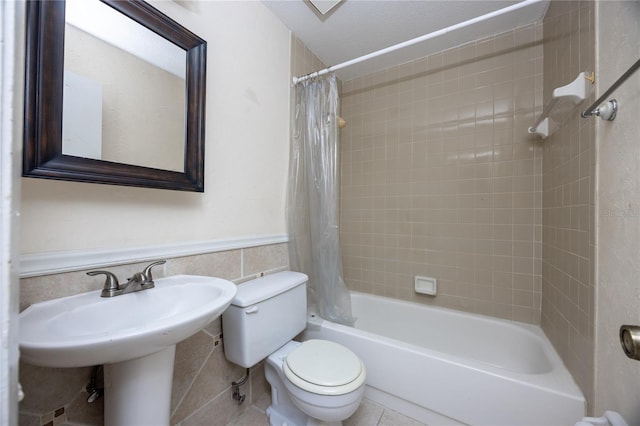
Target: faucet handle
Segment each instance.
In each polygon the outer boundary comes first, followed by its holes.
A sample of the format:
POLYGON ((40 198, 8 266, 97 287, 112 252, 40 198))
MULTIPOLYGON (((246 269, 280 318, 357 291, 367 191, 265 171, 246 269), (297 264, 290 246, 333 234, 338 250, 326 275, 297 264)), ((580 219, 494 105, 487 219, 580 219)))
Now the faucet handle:
POLYGON ((161 265, 166 263, 166 260, 160 260, 155 262, 154 262, 145 267, 142 273, 144 275, 145 279, 145 284, 146 286, 150 286, 154 284, 153 280, 152 271, 151 271, 154 266, 161 265))
POLYGON ((120 286, 117 278, 114 274, 108 271, 99 270, 97 271, 91 271, 86 274, 90 276, 102 275, 106 276, 104 287, 101 294, 101 297, 109 297, 113 296, 116 291, 120 290, 120 286))

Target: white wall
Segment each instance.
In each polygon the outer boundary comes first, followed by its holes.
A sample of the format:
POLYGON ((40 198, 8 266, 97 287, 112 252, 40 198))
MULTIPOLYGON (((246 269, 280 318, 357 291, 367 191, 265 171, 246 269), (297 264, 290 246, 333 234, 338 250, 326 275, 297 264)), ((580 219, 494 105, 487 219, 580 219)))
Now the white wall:
POLYGON ((23 53, 20 46, 24 46, 24 9, 22 2, 0 2, 0 165, 0 263, 0 343, 0 425, 17 425, 18 413, 18 394, 17 390, 18 372, 18 325, 17 321, 19 284, 18 279, 18 246, 19 222, 18 214, 19 200, 20 164, 22 129, 22 105, 23 53))
POLYGON ((243 1, 186 1, 182 2, 154 1, 153 5, 208 42, 207 75, 205 186, 205 194, 22 178, 22 233, 21 252, 25 254, 98 248, 130 247, 285 233, 285 193, 288 164, 290 59, 290 32, 261 2, 243 1))
MULTIPOLYGON (((623 324, 640 324, 640 138, 640 73, 636 73, 610 96, 620 102, 620 108, 617 117, 612 123, 599 120, 596 128, 596 144, 598 151, 598 172, 596 217, 598 228, 598 247, 596 343, 595 414, 600 416, 605 409, 620 411, 631 426, 640 424, 640 362, 628 359, 623 353, 618 337, 619 326, 623 324)), ((597 65, 598 95, 602 93, 638 59, 640 51, 640 2, 617 1, 613 2, 596 2, 597 65)))

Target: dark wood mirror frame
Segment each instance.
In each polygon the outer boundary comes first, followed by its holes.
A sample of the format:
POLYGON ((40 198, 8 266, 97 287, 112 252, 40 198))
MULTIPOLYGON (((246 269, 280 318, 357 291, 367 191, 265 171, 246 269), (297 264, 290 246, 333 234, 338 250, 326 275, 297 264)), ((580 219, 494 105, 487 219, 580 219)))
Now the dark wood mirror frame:
POLYGON ((179 172, 71 156, 62 154, 62 138, 65 12, 65 1, 42 0, 26 2, 25 116, 23 166, 23 176, 50 179, 200 192, 204 192, 205 93, 206 81, 206 42, 143 1, 101 0, 108 5, 180 47, 186 51, 185 172, 179 172))

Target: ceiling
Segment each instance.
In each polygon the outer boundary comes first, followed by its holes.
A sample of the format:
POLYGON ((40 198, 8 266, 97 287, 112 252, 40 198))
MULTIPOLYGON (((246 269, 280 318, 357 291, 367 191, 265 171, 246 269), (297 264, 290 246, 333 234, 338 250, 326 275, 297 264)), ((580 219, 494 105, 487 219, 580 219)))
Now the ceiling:
MULTIPOLYGON (((406 0, 344 0, 323 16, 308 0, 262 0, 266 5, 297 37, 327 65, 334 65, 449 26, 514 4, 520 1, 494 0, 424 0, 420 1, 406 0)), ((345 81, 437 52, 475 40, 542 20, 548 6, 548 0, 541 0, 518 10, 460 29, 410 47, 336 71, 337 75, 345 81)))

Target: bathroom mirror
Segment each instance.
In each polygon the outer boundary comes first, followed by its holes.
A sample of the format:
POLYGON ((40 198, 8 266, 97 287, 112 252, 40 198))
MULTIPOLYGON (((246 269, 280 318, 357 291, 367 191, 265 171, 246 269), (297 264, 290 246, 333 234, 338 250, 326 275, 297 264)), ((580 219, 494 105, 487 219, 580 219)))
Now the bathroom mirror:
POLYGON ((204 154, 206 42, 148 4, 140 1, 85 0, 50 1, 27 1, 25 84, 25 118, 23 176, 29 177, 202 192, 204 188, 204 154))

